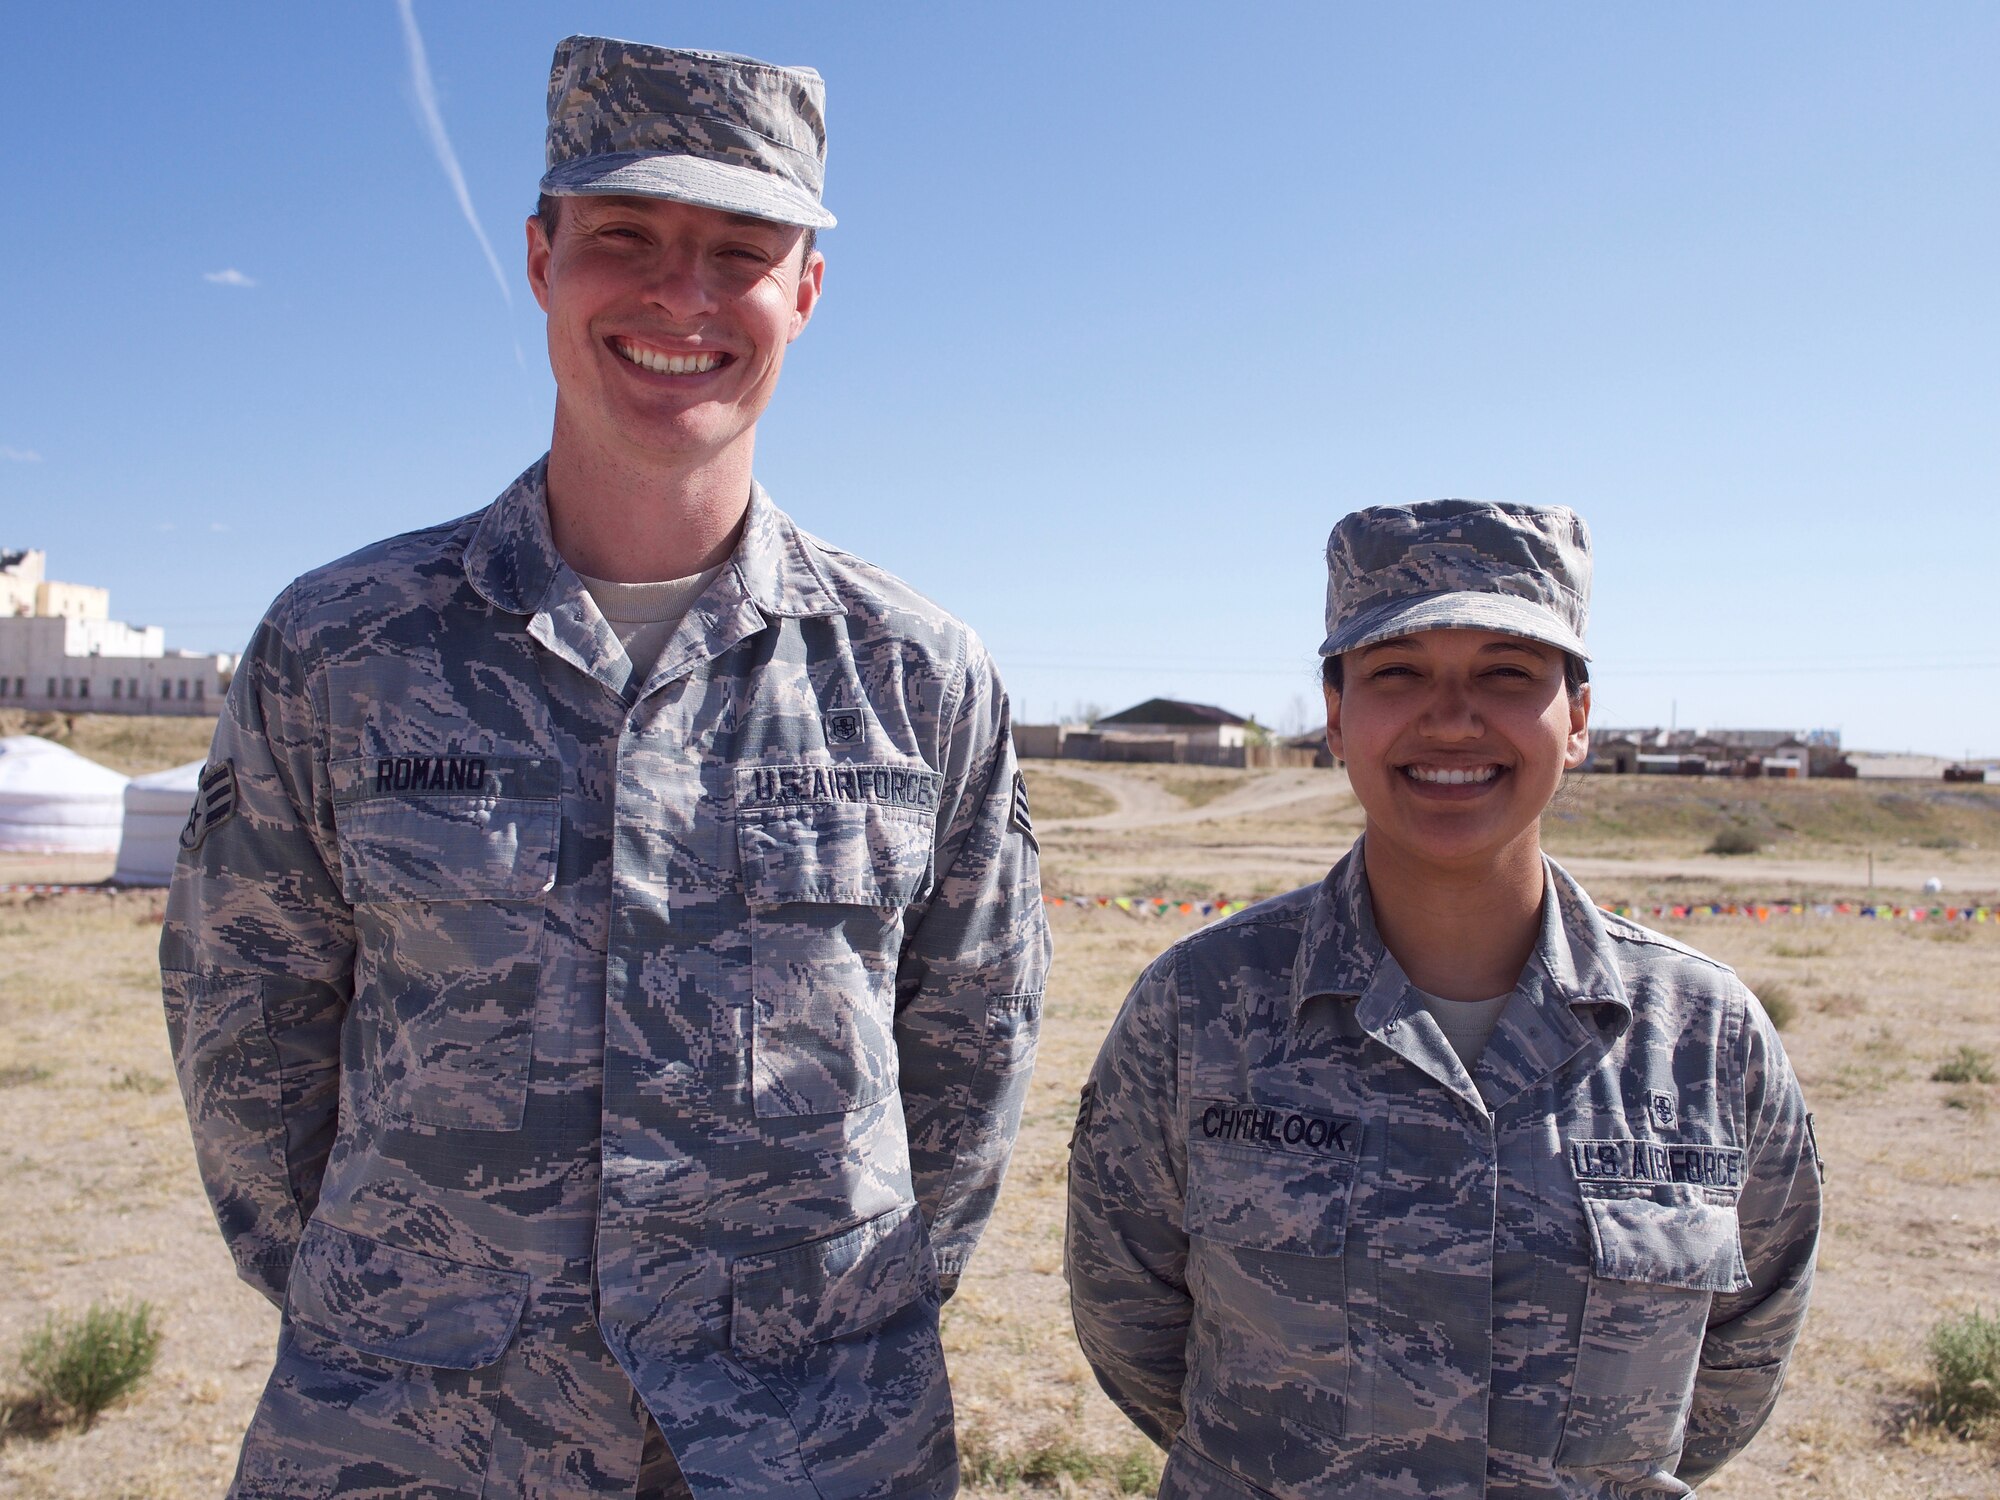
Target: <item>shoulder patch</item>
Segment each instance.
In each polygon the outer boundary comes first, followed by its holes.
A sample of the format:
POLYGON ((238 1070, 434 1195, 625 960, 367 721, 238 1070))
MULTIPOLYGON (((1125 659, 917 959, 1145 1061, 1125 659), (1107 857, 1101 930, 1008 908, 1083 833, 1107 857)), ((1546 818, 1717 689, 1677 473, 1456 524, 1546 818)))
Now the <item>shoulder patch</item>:
POLYGON ((1033 837, 1032 821, 1024 775, 1017 770, 1013 784, 1011 821, 1013 826, 1023 833, 1033 837))
POLYGON ((237 800, 233 763, 226 760, 206 765, 200 775, 196 797, 178 841, 183 850, 192 851, 198 848, 210 832, 234 814, 237 800))

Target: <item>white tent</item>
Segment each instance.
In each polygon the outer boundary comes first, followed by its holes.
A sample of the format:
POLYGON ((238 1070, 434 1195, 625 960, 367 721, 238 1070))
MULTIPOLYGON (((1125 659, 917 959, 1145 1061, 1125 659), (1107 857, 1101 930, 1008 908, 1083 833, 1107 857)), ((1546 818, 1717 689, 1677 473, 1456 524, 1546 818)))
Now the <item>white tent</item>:
POLYGON ((134 778, 123 789, 123 832, 113 881, 120 885, 157 886, 170 884, 179 848, 178 838, 186 824, 198 790, 199 776, 205 762, 199 760, 171 769, 134 778))
POLYGON ((122 794, 128 778, 39 736, 0 737, 0 851, 17 852, 108 853, 117 850, 122 822, 122 794))

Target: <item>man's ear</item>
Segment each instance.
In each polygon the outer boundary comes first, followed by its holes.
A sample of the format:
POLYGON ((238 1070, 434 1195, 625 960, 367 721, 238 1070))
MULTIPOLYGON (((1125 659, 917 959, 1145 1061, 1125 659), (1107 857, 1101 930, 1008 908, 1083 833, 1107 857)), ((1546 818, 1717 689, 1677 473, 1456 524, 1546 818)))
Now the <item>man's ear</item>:
POLYGON ((825 260, 823 256, 816 248, 806 256, 801 266, 791 327, 787 339, 788 343, 796 339, 803 331, 810 319, 822 292, 825 260))
POLYGON ((1576 697, 1569 701, 1569 730, 1566 742, 1565 769, 1574 770, 1587 758, 1589 751, 1588 719, 1591 701, 1590 684, 1585 683, 1576 697))
POLYGON ((1329 750, 1335 759, 1344 763, 1344 741, 1340 724, 1341 693, 1330 684, 1323 682, 1323 694, 1327 713, 1326 742, 1329 750))
POLYGON ((538 215, 530 214, 525 223, 526 245, 527 277, 537 303, 546 314, 548 308, 548 279, 551 250, 548 238, 538 215))

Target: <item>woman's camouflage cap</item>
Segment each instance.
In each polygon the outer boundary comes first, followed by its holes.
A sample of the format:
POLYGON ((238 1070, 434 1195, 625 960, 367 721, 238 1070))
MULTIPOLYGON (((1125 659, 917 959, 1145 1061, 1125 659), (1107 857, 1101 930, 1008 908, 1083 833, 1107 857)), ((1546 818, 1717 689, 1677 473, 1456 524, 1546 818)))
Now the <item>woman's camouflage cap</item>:
POLYGON ((1565 507, 1441 499, 1409 505, 1374 507, 1350 513, 1337 523, 1328 540, 1327 636, 1319 653, 1328 657, 1396 637, 1437 629, 1483 629, 1545 642, 1588 662, 1584 641, 1591 573, 1589 532, 1580 517, 1565 507))
POLYGON ((828 228, 837 221, 820 203, 826 147, 823 79, 811 68, 783 67, 732 54, 666 48, 602 37, 575 34, 557 44, 548 87, 547 169, 539 190, 553 196, 624 194, 663 198, 803 227, 828 228))

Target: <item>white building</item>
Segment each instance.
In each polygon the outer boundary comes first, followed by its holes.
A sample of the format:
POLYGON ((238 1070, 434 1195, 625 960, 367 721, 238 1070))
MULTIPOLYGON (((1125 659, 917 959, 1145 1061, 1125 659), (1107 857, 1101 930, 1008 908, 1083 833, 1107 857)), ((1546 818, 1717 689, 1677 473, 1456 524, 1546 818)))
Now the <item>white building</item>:
POLYGON ((109 593, 103 588, 47 580, 42 551, 0 551, 0 708, 78 712, 205 715, 217 713, 238 658, 232 655, 166 651, 160 627, 136 627, 108 619, 109 593))

